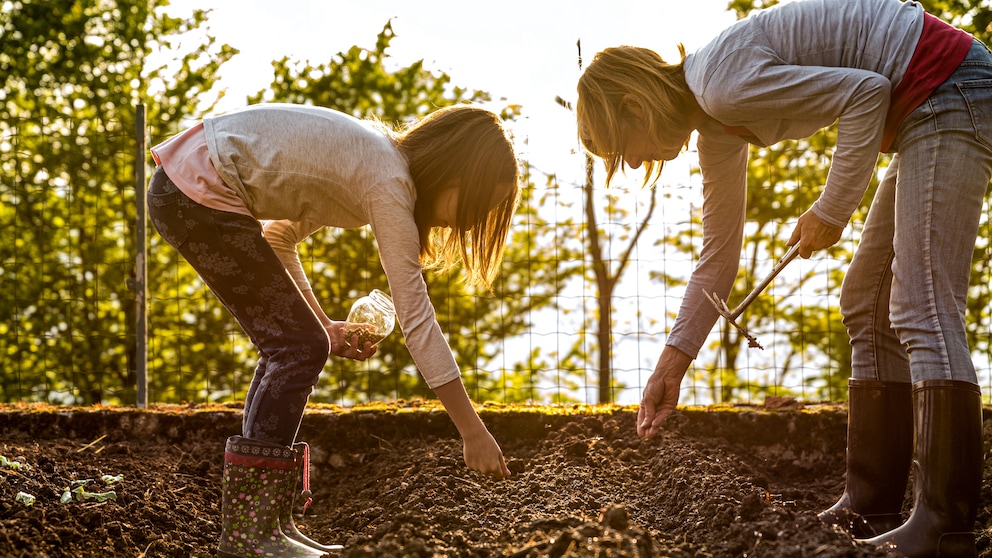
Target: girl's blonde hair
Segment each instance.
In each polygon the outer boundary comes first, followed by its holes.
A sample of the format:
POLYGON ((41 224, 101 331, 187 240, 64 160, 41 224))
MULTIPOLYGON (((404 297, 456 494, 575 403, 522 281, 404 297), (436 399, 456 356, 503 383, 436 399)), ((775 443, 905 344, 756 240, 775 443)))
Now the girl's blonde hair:
MULTIPOLYGON (((576 111, 579 137, 586 150, 604 160, 607 172, 607 186, 623 164, 621 121, 631 117, 625 107, 630 103, 636 103, 642 110, 650 137, 659 137, 666 130, 684 130, 690 128, 689 119, 695 100, 686 82, 683 64, 686 56, 685 46, 678 44, 681 59, 678 64, 667 64, 656 52, 645 48, 626 46, 608 48, 596 54, 578 81, 576 111)), ((662 170, 662 162, 645 160, 645 185, 657 179, 662 170)))
POLYGON ((513 147, 500 117, 493 112, 471 105, 456 105, 437 110, 396 135, 397 146, 406 158, 417 192, 415 215, 421 242, 420 261, 425 268, 448 271, 461 260, 466 272, 466 282, 491 291, 493 281, 498 273, 512 218, 519 202, 519 170, 513 147), (431 227, 436 201, 443 192, 455 186, 459 188, 456 222, 448 228, 431 227))

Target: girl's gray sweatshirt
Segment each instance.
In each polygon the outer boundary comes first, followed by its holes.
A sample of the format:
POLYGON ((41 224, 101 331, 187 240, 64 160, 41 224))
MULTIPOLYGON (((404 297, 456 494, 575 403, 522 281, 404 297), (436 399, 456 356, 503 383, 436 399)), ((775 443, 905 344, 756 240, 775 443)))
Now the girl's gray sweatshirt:
POLYGON ((435 317, 419 260, 419 235, 414 216, 416 192, 406 161, 386 131, 370 123, 330 109, 300 105, 262 104, 203 120, 211 162, 226 185, 235 191, 255 218, 265 221, 265 236, 301 289, 310 289, 297 253, 297 244, 322 227, 356 228, 369 225, 376 241, 405 341, 415 362, 431 389, 460 378, 460 371, 435 317))

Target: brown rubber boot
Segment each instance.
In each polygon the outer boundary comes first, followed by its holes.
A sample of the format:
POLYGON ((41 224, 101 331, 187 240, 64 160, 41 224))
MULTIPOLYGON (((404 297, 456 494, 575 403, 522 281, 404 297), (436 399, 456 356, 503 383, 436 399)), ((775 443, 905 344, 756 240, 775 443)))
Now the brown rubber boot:
POLYGON ((977 556, 975 526, 981 488, 983 457, 982 432, 982 400, 979 386, 966 381, 932 380, 913 384, 913 396, 915 411, 915 457, 913 463, 913 482, 914 504, 910 517, 903 526, 866 541, 889 550, 894 550, 907 557, 962 557, 971 558, 977 556))
POLYGON ((904 502, 912 456, 913 414, 911 384, 907 382, 886 382, 851 378, 849 382, 849 402, 845 492, 833 506, 817 515, 824 523, 841 527, 857 538, 866 538, 882 534, 902 524, 901 510, 904 502))

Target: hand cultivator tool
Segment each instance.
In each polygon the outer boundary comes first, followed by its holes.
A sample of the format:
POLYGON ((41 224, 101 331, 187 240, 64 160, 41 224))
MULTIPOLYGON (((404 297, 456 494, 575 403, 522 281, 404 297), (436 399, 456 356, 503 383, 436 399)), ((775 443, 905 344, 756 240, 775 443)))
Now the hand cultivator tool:
POLYGON ((799 253, 799 245, 797 241, 775 265, 769 275, 762 280, 732 312, 724 301, 715 294, 704 291, 704 294, 719 313, 723 317, 744 336, 748 339, 749 348, 756 347, 763 350, 763 347, 752 334, 736 321, 742 313, 770 283, 799 253))

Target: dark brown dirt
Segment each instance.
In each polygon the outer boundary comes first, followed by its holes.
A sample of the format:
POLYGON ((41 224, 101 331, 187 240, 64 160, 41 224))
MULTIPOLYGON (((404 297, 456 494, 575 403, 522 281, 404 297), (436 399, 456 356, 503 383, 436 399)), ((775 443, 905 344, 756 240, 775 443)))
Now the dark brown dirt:
MULTIPOLYGON (((843 489, 846 413, 842 405, 770 410, 759 408, 688 409, 674 414, 662 436, 645 442, 635 437, 633 409, 485 407, 481 413, 502 446, 514 476, 506 481, 491 481, 465 468, 457 435, 445 413, 428 405, 397 405, 352 409, 320 408, 307 413, 299 439, 312 443, 314 505, 297 523, 303 531, 321 542, 345 544, 342 557, 732 557, 855 557, 886 556, 820 524, 815 513, 832 503, 843 489)), ((0 556, 24 558, 89 557, 213 557, 218 537, 223 446, 226 438, 240 431, 240 412, 226 407, 161 407, 150 410, 115 408, 75 409, 30 406, 0 408, 0 455, 22 464, 18 469, 0 465, 0 556), (92 494, 114 490, 117 499, 59 502, 66 488, 79 486, 92 494), (33 506, 15 500, 20 491, 37 497, 33 506), (101 480, 103 475, 124 475, 120 483, 101 480)), ((980 557, 992 558, 992 460, 987 460, 978 523, 980 557)), ((986 421, 986 440, 992 439, 992 422, 986 421)))

